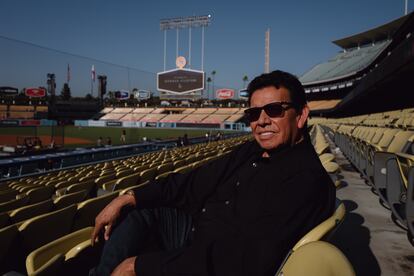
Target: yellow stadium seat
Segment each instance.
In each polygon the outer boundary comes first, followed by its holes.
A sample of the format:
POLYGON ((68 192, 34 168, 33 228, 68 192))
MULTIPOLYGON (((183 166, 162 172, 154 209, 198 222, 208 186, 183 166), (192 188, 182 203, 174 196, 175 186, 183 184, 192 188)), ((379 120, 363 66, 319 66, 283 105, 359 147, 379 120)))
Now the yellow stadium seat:
POLYGON ((18 208, 10 212, 9 215, 12 222, 13 223, 17 223, 34 217, 52 211, 53 207, 53 203, 52 199, 49 199, 44 201, 33 204, 18 208))
POLYGON ((62 274, 63 266, 65 260, 65 256, 72 248, 76 248, 77 246, 85 241, 90 241, 90 237, 94 227, 88 227, 83 229, 82 229, 64 236, 44 245, 37 249, 33 251, 27 256, 26 261, 26 267, 28 275, 57 275, 62 274))
POLYGON ((117 192, 113 192, 96 198, 89 199, 78 204, 77 209, 76 215, 72 227, 72 231, 74 231, 90 226, 94 225, 95 219, 101 210, 115 198, 118 194, 117 192))
POLYGON ((350 262, 340 250, 331 244, 321 241, 316 241, 307 244, 301 247, 291 255, 281 270, 277 275, 280 276, 296 276, 300 275, 313 276, 356 276, 355 272, 350 262))

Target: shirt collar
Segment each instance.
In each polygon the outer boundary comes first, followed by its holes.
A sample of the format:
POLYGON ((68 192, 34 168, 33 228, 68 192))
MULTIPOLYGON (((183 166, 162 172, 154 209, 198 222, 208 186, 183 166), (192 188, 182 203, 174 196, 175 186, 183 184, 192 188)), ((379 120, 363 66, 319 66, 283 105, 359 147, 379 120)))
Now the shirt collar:
POLYGON ((303 139, 303 140, 294 145, 282 145, 274 149, 268 150, 266 150, 269 154, 269 158, 265 158, 263 157, 262 156, 265 150, 262 148, 260 146, 257 142, 258 141, 254 140, 253 153, 255 157, 255 158, 266 161, 274 161, 275 159, 279 159, 281 155, 283 155, 288 152, 292 150, 301 148, 306 147, 306 146, 309 142, 308 143, 307 139, 303 139))

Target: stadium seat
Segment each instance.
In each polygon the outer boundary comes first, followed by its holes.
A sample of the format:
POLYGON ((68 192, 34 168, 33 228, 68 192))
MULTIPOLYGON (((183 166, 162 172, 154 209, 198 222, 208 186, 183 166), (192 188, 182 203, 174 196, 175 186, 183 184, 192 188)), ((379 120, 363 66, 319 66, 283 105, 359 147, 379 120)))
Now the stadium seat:
POLYGON ((409 240, 414 247, 414 167, 409 168, 408 179, 408 184, 406 198, 405 213, 407 222, 408 232, 408 236, 409 240))
POLYGON ((22 207, 28 203, 29 199, 28 197, 21 197, 23 198, 15 199, 2 203, 0 203, 0 213, 10 211, 17 208, 22 207))
POLYGON ((64 262, 67 258, 65 256, 69 251, 85 241, 89 240, 93 229, 93 227, 88 227, 83 229, 82 229, 64 236, 40 247, 29 254, 26 259, 26 267, 28 275, 59 275, 64 274, 65 276, 64 262))
POLYGON ((314 241, 301 247, 292 254, 277 275, 280 276, 296 276, 300 275, 315 276, 352 276, 356 275, 352 265, 341 251, 333 245, 323 241, 314 241))
POLYGON ((406 202, 411 199, 408 199, 407 196, 409 172, 410 167, 414 167, 414 155, 401 153, 395 153, 395 155, 389 158, 386 162, 386 197, 394 218, 405 227, 407 226, 406 213, 406 202))
POLYGON ((82 190, 80 191, 79 191, 68 194, 55 198, 53 202, 56 210, 58 210, 66 207, 70 205, 78 203, 84 200, 87 196, 88 195, 88 191, 86 190, 82 190))
POLYGON ((285 258, 280 267, 282 267, 284 263, 288 260, 293 253, 301 247, 311 242, 322 240, 329 240, 342 222, 343 222, 346 213, 345 206, 339 199, 336 199, 336 208, 332 216, 331 216, 310 231, 298 241, 292 249, 288 253, 285 258))
POLYGON ((47 200, 33 204, 18 208, 14 210, 9 213, 10 219, 12 223, 17 223, 34 217, 49 212, 54 208, 52 199, 47 199, 47 200))
POLYGON ((188 164, 190 165, 186 165, 178 168, 174 170, 174 173, 179 173, 184 174, 189 172, 193 169, 192 164, 188 164))
POLYGON ((151 181, 156 178, 157 172, 157 166, 150 168, 143 171, 141 171, 140 176, 139 182, 151 181))
POLYGON ((26 221, 19 227, 19 231, 25 244, 30 252, 37 248, 66 234, 70 232, 74 216, 76 212, 76 205, 72 205, 63 209, 37 216, 26 221))
POLYGON ((104 184, 103 189, 107 191, 113 191, 127 188, 128 187, 138 184, 140 180, 140 172, 138 172, 123 177, 115 182, 113 186, 111 186, 111 187, 104 184))
MULTIPOLYGON (((16 225, 12 225, 7 227, 0 229, 0 245, 1 243, 0 250, 0 273, 2 274, 8 271, 11 265, 8 261, 14 261, 10 258, 8 258, 13 245, 15 245, 19 237, 19 233, 18 228, 16 225)), ((13 249, 16 250, 16 248, 13 249)))
POLYGON ((32 189, 27 192, 26 193, 29 198, 29 203, 34 203, 46 200, 51 198, 51 197, 54 192, 54 187, 48 186, 49 187, 44 186, 46 187, 41 187, 33 189, 32 189))
POLYGON ((9 217, 8 213, 4 212, 2 213, 0 213, 0 229, 2 229, 2 228, 10 225, 11 223, 10 217, 9 217))
POLYGON ((0 203, 4 203, 14 199, 16 199, 16 195, 19 193, 15 190, 9 189, 11 190, 1 191, 0 194, 0 203))
MULTIPOLYGON (((378 193, 380 197, 384 202, 388 202, 387 195, 387 186, 386 182, 387 178, 387 170, 386 166, 387 160, 395 156, 395 153, 400 152, 404 153, 403 150, 405 146, 408 142, 412 144, 414 139, 414 132, 408 131, 399 131, 395 136, 390 143, 388 147, 375 151, 374 155, 374 159, 373 166, 374 164, 373 178, 373 182, 378 193)), ((370 175, 367 176, 370 177, 370 175)))
POLYGON ((114 192, 95 198, 90 199, 82 202, 77 205, 77 210, 75 218, 72 227, 72 231, 76 231, 80 229, 94 225, 95 219, 99 212, 118 195, 118 192, 114 192))

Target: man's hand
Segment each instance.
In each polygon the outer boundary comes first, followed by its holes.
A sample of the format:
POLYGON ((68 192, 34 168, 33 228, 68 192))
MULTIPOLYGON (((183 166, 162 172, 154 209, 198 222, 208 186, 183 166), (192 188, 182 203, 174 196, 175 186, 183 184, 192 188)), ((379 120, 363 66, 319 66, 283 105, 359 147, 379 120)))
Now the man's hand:
POLYGON ((104 228, 104 240, 108 240, 112 230, 118 218, 123 207, 129 205, 135 206, 135 197, 128 194, 126 194, 118 197, 111 201, 98 215, 95 220, 95 225, 94 229, 92 233, 91 239, 92 247, 94 244, 96 240, 97 242, 100 233, 104 228))
POLYGON ((125 259, 123 262, 118 265, 112 273, 111 276, 136 276, 135 271, 135 261, 136 257, 132 257, 125 259))

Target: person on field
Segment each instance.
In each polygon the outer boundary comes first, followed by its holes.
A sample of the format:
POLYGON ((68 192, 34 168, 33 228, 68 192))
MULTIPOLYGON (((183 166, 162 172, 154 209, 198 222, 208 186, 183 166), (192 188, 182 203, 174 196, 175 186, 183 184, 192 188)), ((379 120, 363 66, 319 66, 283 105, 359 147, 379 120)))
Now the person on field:
POLYGON ((135 275, 139 276, 178 275, 222 276, 235 275, 273 275, 289 250, 303 236, 333 213, 335 204, 335 188, 329 176, 324 169, 310 141, 307 129, 308 108, 303 87, 296 77, 283 71, 275 71, 256 77, 248 86, 250 108, 245 111, 254 139, 237 147, 229 154, 185 174, 172 174, 116 198, 102 210, 95 220, 95 227, 91 238, 93 244, 102 232, 106 241, 100 263, 93 272, 97 275, 135 275), (178 215, 177 225, 165 224, 163 217, 164 208, 177 210, 191 218, 190 225, 178 215), (151 250, 147 250, 143 247, 153 233, 168 246, 158 246, 151 250), (178 246, 169 246, 168 242, 179 234, 179 240, 185 240, 178 246), (125 218, 121 220, 121 215, 126 208, 131 208, 125 218))

